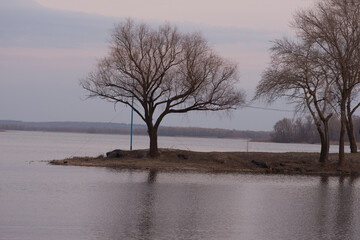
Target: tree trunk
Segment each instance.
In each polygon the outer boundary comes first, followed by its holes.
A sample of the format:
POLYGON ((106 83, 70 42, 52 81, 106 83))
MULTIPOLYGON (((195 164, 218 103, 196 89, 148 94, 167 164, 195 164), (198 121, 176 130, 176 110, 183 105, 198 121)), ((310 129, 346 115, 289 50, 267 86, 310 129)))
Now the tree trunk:
POLYGON ((351 110, 350 105, 350 103, 348 101, 347 108, 347 112, 346 127, 347 133, 349 140, 351 153, 357 153, 357 146, 356 139, 354 131, 354 126, 352 118, 351 110))
POLYGON ((346 124, 346 115, 345 102, 343 99, 341 102, 340 108, 341 106, 341 116, 340 121, 341 123, 340 128, 339 147, 339 158, 338 165, 340 166, 344 166, 346 162, 345 160, 344 143, 345 132, 346 124))
POLYGON ((330 147, 329 140, 329 133, 328 122, 326 121, 323 122, 324 129, 321 128, 321 126, 317 126, 317 129, 319 133, 321 142, 321 148, 319 160, 322 166, 326 166, 328 164, 329 148, 330 147))
POLYGON ((354 128, 352 120, 348 120, 346 123, 346 127, 347 133, 349 140, 350 147, 351 153, 357 153, 357 145, 355 136, 354 132, 354 128))
POLYGON ((148 129, 148 132, 150 140, 150 146, 149 153, 150 157, 154 158, 158 156, 159 154, 158 148, 157 135, 157 128, 153 128, 155 127, 148 129))

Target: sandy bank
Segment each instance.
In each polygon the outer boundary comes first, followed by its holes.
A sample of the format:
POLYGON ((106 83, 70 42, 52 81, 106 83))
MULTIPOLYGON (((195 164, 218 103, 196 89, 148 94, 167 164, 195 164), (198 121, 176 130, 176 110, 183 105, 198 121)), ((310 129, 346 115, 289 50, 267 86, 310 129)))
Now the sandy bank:
POLYGON ((330 160, 328 166, 322 167, 318 162, 319 153, 291 153, 235 152, 198 152, 170 149, 160 149, 161 153, 159 157, 154 159, 147 156, 147 150, 124 151, 120 151, 117 157, 77 157, 61 160, 54 160, 49 163, 56 165, 82 166, 101 167, 107 167, 125 169, 135 169, 165 171, 188 171, 230 173, 253 173, 284 174, 317 175, 338 176, 356 176, 360 174, 360 154, 345 154, 349 164, 341 169, 337 165, 338 154, 330 154, 330 160))

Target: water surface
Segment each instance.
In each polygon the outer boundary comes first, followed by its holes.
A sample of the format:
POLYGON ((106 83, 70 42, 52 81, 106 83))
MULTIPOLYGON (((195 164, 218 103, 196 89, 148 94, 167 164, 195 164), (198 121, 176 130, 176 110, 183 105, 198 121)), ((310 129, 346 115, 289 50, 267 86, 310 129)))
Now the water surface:
MULTIPOLYGON (((17 239, 21 240, 34 239, 100 239, 106 240, 131 239, 360 239, 359 180, 353 179, 289 176, 175 173, 164 173, 133 171, 118 171, 113 169, 99 168, 52 166, 42 161, 63 158, 76 155, 98 155, 115 148, 126 148, 128 144, 128 136, 30 132, 0 132, 0 240, 17 239)), ((205 151, 214 150, 239 151, 262 146, 262 150, 266 150, 264 146, 271 146, 271 150, 292 149, 292 145, 278 145, 251 143, 248 147, 245 140, 174 138, 160 138, 160 146, 205 151)), ((147 141, 145 137, 135 136, 135 143, 138 148, 146 148, 147 141)), ((304 150, 311 151, 319 145, 301 145, 304 150)))

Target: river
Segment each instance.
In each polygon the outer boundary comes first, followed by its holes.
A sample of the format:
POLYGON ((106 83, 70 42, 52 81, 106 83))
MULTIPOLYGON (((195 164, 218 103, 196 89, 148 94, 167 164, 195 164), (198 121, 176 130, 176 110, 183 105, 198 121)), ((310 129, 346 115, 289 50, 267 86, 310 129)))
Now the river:
MULTIPOLYGON (((288 239, 360 239, 360 216, 359 212, 360 186, 358 179, 330 177, 329 178, 294 176, 226 174, 165 173, 137 171, 120 171, 115 169, 60 166, 48 165, 46 161, 74 156, 97 155, 116 148, 128 148, 129 136, 115 135, 8 131, 0 133, 0 240, 25 240, 29 239, 48 240, 82 239, 86 240, 155 239, 288 239)), ((281 144, 248 142, 244 140, 160 137, 159 146, 202 151, 319 151, 319 145, 303 144, 281 144)), ((144 136, 134 136, 134 148, 146 148, 149 140, 144 136)), ((336 152, 337 146, 332 146, 331 151, 336 152)))

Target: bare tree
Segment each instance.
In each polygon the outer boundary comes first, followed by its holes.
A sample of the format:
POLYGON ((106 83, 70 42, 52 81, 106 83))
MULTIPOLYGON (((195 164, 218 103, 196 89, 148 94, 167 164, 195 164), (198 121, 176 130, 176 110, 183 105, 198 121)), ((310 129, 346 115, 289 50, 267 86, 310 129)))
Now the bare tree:
MULTIPOLYGON (((283 119, 276 122, 273 128, 273 132, 270 134, 271 140, 275 142, 290 143, 313 143, 320 142, 319 135, 313 120, 312 116, 308 115, 305 117, 301 117, 292 120, 287 118, 283 118, 283 119)), ((330 122, 329 123, 329 132, 331 131, 330 122)), ((330 138, 331 141, 331 135, 330 138)))
MULTIPOLYGON (((346 121, 352 121, 349 110, 347 119, 347 107, 351 101, 351 94, 353 90, 359 82, 360 64, 360 0, 322 0, 316 5, 314 9, 299 12, 295 18, 294 26, 298 31, 298 36, 305 41, 313 42, 316 46, 318 50, 322 52, 326 57, 327 61, 323 63, 340 77, 336 79, 336 87, 338 98, 338 105, 341 121, 339 147, 339 165, 345 165, 344 142, 346 127, 346 121)), ((349 131, 353 131, 350 126, 349 131)))
POLYGON ((294 142, 294 133, 293 122, 290 120, 292 119, 284 118, 276 123, 274 126, 274 130, 271 134, 271 140, 275 142, 285 143, 288 142, 294 142))
POLYGON ((82 87, 90 92, 89 97, 99 97, 114 103, 121 103, 131 107, 131 100, 134 96, 135 102, 133 109, 142 119, 146 123, 150 140, 150 156, 154 157, 158 155, 157 131, 161 122, 165 116, 171 113, 185 113, 191 111, 210 111, 229 110, 241 106, 245 101, 245 94, 235 87, 238 82, 237 65, 225 60, 213 52, 205 40, 198 33, 188 34, 180 33, 176 27, 166 24, 154 29, 145 24, 137 24, 131 19, 117 25, 113 31, 109 56, 99 61, 97 69, 80 82, 82 87))
POLYGON ((355 133, 355 129, 353 117, 356 110, 360 107, 360 103, 357 97, 358 97, 359 91, 358 87, 354 88, 347 98, 346 107, 346 128, 348 136, 350 147, 351 153, 357 153, 357 145, 355 133), (353 103, 355 102, 354 106, 353 107, 353 103))
POLYGON ((297 109, 309 111, 316 125, 317 130, 320 136, 321 146, 321 151, 319 160, 323 165, 327 165, 329 150, 329 130, 328 123, 333 114, 331 104, 331 88, 333 81, 333 74, 320 61, 319 52, 314 48, 312 44, 304 43, 296 43, 286 39, 282 40, 277 40, 271 50, 271 63, 267 70, 263 73, 262 78, 256 89, 255 99, 264 98, 271 102, 282 97, 286 97, 291 102, 297 104, 297 109))

